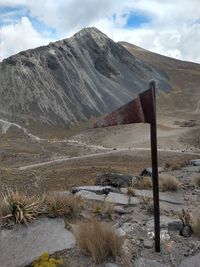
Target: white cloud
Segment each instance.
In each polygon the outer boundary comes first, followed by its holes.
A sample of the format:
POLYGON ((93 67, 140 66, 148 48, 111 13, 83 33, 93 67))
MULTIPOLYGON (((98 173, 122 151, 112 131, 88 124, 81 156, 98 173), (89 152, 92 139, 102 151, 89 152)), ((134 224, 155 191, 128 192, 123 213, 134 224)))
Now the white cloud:
POLYGON ((0 55, 1 59, 5 58, 12 54, 14 54, 27 49, 36 47, 44 44, 48 44, 49 40, 42 37, 32 26, 31 22, 25 17, 24 17, 17 23, 8 25, 0 28, 0 55))
MULTIPOLYGON (((55 28, 60 38, 64 38, 86 26, 95 26, 105 33, 116 41, 122 40, 130 42, 155 52, 185 60, 195 61, 200 63, 199 54, 200 32, 200 1, 198 0, 110 0, 42 0, 0 0, 0 6, 17 6, 22 5, 27 7, 31 15, 35 17, 50 27, 55 28), (139 28, 135 29, 125 28, 129 12, 138 12, 149 18, 150 22, 143 25, 139 28), (112 18, 115 14, 115 19, 112 18)), ((47 42, 45 35, 39 34, 28 21, 24 22, 20 21, 14 25, 5 26, 0 29, 0 49, 2 49, 2 44, 5 43, 3 56, 14 53, 23 47, 23 49, 47 42), (29 35, 30 40, 21 39, 20 34, 22 28, 26 29, 29 28, 33 34, 29 35), (12 43, 8 42, 15 37, 15 49, 12 48, 12 43), (19 38, 16 37, 18 32, 19 38), (16 27, 18 31, 14 31, 16 27), (12 31, 9 26, 14 30, 12 31)))

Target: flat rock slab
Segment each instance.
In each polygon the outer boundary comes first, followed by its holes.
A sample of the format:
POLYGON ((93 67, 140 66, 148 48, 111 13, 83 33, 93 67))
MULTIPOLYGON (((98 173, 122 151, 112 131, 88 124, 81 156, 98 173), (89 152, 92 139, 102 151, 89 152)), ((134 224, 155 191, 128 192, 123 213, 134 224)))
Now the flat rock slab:
MULTIPOLYGON (((177 192, 159 192, 159 197, 160 201, 171 203, 171 204, 182 205, 184 204, 184 198, 177 192)), ((153 190, 143 190, 135 189, 135 195, 139 197, 143 197, 146 196, 150 198, 153 198, 153 190)), ((121 192, 126 193, 127 193, 127 188, 121 188, 121 192)))
MULTIPOLYGON (((172 231, 180 231, 183 227, 182 221, 179 219, 175 219, 170 217, 164 216, 160 216, 160 226, 161 228, 165 228, 172 231)), ((146 227, 149 229, 154 229, 154 220, 153 218, 151 219, 147 222, 146 227)))
POLYGON ((191 165, 198 166, 200 166, 200 159, 195 159, 190 161, 191 165))
POLYGON ((134 263, 134 267, 170 267, 170 265, 167 265, 159 262, 155 260, 146 259, 141 257, 141 258, 136 259, 136 261, 134 263))
POLYGON ((179 266, 180 267, 199 267, 200 265, 200 253, 196 255, 195 256, 189 257, 182 262, 179 266))
POLYGON ((65 229, 64 219, 51 219, 43 218, 28 224, 28 227, 24 225, 17 225, 14 229, 10 230, 4 230, 0 231, 0 266, 5 267, 23 267, 29 264, 34 261, 36 257, 40 256, 42 253, 47 252, 51 254, 57 251, 74 247, 75 245, 75 239, 73 235, 65 229))
POLYGON ((166 202, 160 201, 160 208, 162 211, 173 212, 181 213, 183 208, 185 210, 187 209, 187 205, 183 205, 170 203, 166 202))
POLYGON ((87 199, 92 200, 103 201, 120 205, 134 205, 139 204, 139 199, 135 197, 130 197, 124 194, 110 192, 108 195, 100 195, 93 192, 88 191, 84 190, 82 190, 75 194, 85 197, 87 199))
POLYGON ((72 193, 76 193, 82 190, 84 190, 92 192, 99 194, 103 194, 107 192, 107 193, 110 192, 115 192, 116 190, 116 189, 110 186, 78 186, 80 187, 75 187, 71 189, 72 193))

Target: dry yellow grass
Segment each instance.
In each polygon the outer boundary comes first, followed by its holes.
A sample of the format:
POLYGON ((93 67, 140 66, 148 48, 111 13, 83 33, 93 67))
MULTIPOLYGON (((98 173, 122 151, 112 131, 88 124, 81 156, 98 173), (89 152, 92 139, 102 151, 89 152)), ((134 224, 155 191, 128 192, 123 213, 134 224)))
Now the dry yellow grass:
POLYGON ((104 222, 100 222, 95 220, 93 221, 88 223, 84 223, 80 225, 79 229, 75 232, 75 235, 77 243, 80 248, 84 253, 85 254, 92 257, 92 258, 95 263, 100 263, 104 261, 109 257, 111 256, 115 258, 117 256, 123 256, 123 246, 125 238, 121 236, 117 235, 112 226, 104 222))
POLYGON ((159 182, 160 190, 163 191, 177 191, 179 189, 180 185, 179 180, 175 177, 170 175, 164 174, 163 174, 159 176, 159 182))
POLYGON ((195 185, 199 187, 200 187, 200 175, 196 176, 193 178, 193 180, 195 185))
POLYGON ((127 188, 127 195, 130 196, 135 196, 135 190, 134 186, 131 186, 127 188))
POLYGON ((147 176, 146 176, 142 177, 143 178, 139 181, 138 185, 139 189, 148 189, 152 187, 152 182, 151 177, 147 176))
POLYGON ((113 203, 109 203, 104 201, 102 202, 94 202, 92 206, 92 212, 94 212, 94 213, 103 217, 109 217, 107 218, 111 219, 114 212, 114 205, 113 203))
POLYGON ((196 216, 192 219, 192 228, 193 232, 196 236, 200 237, 200 213, 198 212, 196 216))
POLYGON ((72 217, 76 216, 80 212, 84 205, 84 199, 80 196, 71 195, 67 195, 60 193, 49 193, 46 198, 47 206, 47 213, 52 216, 61 217, 63 216, 72 217))

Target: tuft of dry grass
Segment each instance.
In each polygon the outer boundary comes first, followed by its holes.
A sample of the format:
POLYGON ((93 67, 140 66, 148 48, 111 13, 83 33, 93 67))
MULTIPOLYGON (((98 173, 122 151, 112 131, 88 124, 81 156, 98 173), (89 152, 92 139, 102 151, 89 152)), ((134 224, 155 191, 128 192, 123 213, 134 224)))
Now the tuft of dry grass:
POLYGON ((84 199, 80 196, 72 195, 68 195, 60 193, 50 193, 46 196, 47 208, 47 212, 50 216, 59 217, 65 216, 69 217, 73 217, 79 214, 82 209, 84 205, 84 199))
POLYGON ((112 219, 112 216, 114 212, 114 205, 113 203, 109 203, 105 201, 101 202, 95 202, 92 206, 92 212, 93 212, 98 215, 100 215, 102 217, 109 217, 107 218, 112 219))
POLYGON ((2 219, 13 218, 16 224, 24 223, 27 224, 27 222, 36 218, 38 214, 42 213, 44 212, 43 208, 44 198, 29 197, 24 194, 24 193, 17 191, 7 191, 3 196, 3 200, 1 201, 0 208, 1 217, 2 219))
POLYGON ((148 189, 152 188, 152 182, 151 177, 147 176, 143 176, 145 177, 142 177, 138 184, 138 188, 141 189, 148 189))
POLYGON ((179 181, 176 177, 169 175, 165 174, 163 174, 159 176, 160 180, 159 182, 160 190, 163 191, 176 191, 178 190, 180 186, 180 182, 179 181))
POLYGON ((130 196, 135 196, 135 190, 134 186, 129 186, 127 189, 127 195, 130 196))
POLYGON ((181 219, 184 226, 191 226, 192 222, 192 217, 189 211, 187 209, 186 212, 183 208, 182 211, 180 215, 180 219, 181 219))
POLYGON ((199 187, 200 187, 200 174, 199 176, 195 176, 193 179, 195 185, 199 187))
POLYGON ((192 220, 191 226, 194 234, 199 237, 200 237, 200 213, 198 212, 197 214, 192 220))
POLYGON ((95 263, 100 263, 106 260, 110 256, 114 257, 119 256, 119 257, 123 256, 123 246, 125 238, 126 237, 119 236, 112 227, 112 226, 107 223, 94 220, 88 223, 85 223, 81 224, 75 235, 77 243, 80 248, 84 253, 85 254, 91 257, 95 263))

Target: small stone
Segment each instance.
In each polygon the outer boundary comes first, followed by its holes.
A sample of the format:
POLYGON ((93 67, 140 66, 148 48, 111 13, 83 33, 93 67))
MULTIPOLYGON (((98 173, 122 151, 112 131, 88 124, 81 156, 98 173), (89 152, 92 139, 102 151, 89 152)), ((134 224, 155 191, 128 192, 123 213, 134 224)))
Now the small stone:
POLYGON ((119 236, 126 236, 126 232, 121 228, 119 228, 115 230, 115 233, 119 236))
POLYGON ((187 238, 188 236, 189 238, 192 234, 192 230, 191 226, 187 225, 183 227, 180 232, 181 235, 187 238))
POLYGON ((145 248, 149 249, 153 247, 153 241, 151 240, 145 240, 144 243, 144 248, 145 248))
POLYGON ((114 209, 115 213, 119 214, 120 215, 126 214, 127 212, 127 211, 124 207, 120 206, 115 206, 114 209))

